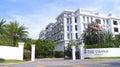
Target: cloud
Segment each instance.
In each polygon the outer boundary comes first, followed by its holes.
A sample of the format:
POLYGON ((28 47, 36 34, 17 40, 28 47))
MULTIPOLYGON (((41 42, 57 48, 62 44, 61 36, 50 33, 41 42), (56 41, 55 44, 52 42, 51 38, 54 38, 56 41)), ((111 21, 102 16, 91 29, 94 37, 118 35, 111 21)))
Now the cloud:
POLYGON ((13 2, 22 2, 26 0, 6 0, 4 1, 13 2))
MULTIPOLYGON (((98 12, 109 13, 109 12, 114 13, 118 13, 120 10, 120 0, 63 0, 65 1, 59 0, 49 1, 49 2, 45 0, 46 1, 42 0, 44 1, 36 0, 35 1, 29 0, 31 1, 27 0, 5 0, 8 1, 12 4, 11 2, 20 2, 24 3, 24 6, 20 3, 21 8, 20 9, 18 8, 13 10, 13 9, 8 11, 8 18, 9 16, 8 20, 17 20, 20 24, 24 24, 25 26, 29 28, 30 29, 28 29, 30 33, 30 37, 34 38, 38 38, 39 34, 39 32, 45 28, 47 24, 48 24, 53 21, 54 21, 54 20, 64 9, 68 9, 76 11, 76 10, 80 8, 84 8, 92 11, 98 12)), ((14 6, 13 7, 14 9, 14 6)))
POLYGON ((10 21, 17 20, 21 26, 22 25, 24 24, 24 26, 28 28, 29 33, 29 37, 34 39, 38 39, 39 35, 39 32, 44 29, 47 24, 51 21, 53 21, 53 19, 46 15, 36 14, 23 15, 19 15, 13 14, 15 15, 10 15, 11 18, 7 19, 10 21))

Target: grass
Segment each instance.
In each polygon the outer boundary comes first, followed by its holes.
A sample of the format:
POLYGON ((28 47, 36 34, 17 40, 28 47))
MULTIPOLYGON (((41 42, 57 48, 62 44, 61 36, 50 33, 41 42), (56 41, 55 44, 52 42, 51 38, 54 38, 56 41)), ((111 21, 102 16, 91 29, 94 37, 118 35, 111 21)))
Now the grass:
POLYGON ((24 62, 26 61, 18 60, 2 60, 4 61, 0 61, 0 64, 7 63, 15 63, 24 62))
POLYGON ((120 59, 120 57, 96 57, 94 58, 87 58, 90 59, 120 59))

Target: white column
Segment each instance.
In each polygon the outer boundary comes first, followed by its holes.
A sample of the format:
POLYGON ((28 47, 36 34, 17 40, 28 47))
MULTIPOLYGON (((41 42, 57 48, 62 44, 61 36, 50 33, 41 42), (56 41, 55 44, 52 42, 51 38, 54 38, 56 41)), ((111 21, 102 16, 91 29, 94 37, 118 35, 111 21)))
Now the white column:
POLYGON ((32 44, 31 47, 31 51, 32 49, 31 54, 31 61, 35 61, 35 44, 32 44))
POLYGON ((110 28, 111 33, 112 32, 114 38, 115 36, 114 30, 113 19, 111 19, 109 20, 110 28))
POLYGON ((24 50, 24 43, 18 43, 19 46, 18 46, 20 50, 19 54, 20 56, 19 55, 19 60, 23 60, 23 56, 24 50))
POLYGON ((117 21, 118 25, 117 24, 119 33, 120 35, 120 21, 117 21))
POLYGON ((75 34, 75 17, 72 16, 72 39, 76 39, 75 34))
POLYGON ((100 19, 102 26, 104 24, 103 19, 100 19))
POLYGON ((67 19, 68 18, 64 17, 64 40, 67 40, 67 19))
POLYGON ((76 60, 75 50, 75 46, 72 46, 72 59, 75 60, 76 60))

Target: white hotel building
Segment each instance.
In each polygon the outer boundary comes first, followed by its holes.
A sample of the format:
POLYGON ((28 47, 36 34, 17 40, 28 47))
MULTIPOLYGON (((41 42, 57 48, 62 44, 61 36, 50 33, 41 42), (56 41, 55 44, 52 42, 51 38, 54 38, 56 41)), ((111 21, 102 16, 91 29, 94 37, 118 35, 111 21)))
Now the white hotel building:
POLYGON ((55 42, 56 42, 57 45, 56 50, 57 51, 64 51, 64 47, 68 47, 67 46, 70 40, 74 39, 74 40, 79 38, 83 32, 84 28, 85 28, 87 23, 94 21, 98 22, 102 25, 104 29, 109 30, 112 32, 113 36, 117 34, 120 34, 120 16, 116 16, 111 14, 103 14, 96 12, 98 13, 95 13, 91 11, 83 9, 79 9, 75 11, 65 10, 59 15, 58 16, 56 19, 56 22, 55 23, 51 23, 46 26, 45 30, 40 32, 40 35, 39 39, 49 39, 55 42))

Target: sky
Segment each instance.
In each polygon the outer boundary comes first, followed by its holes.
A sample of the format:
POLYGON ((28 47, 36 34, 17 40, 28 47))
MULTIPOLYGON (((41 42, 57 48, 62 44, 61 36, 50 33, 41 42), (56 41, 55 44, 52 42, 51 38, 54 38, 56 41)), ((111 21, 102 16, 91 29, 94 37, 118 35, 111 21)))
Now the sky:
POLYGON ((29 33, 29 38, 36 39, 40 38, 39 37, 39 35, 40 31, 45 29, 46 25, 47 25, 51 22, 54 22, 56 17, 63 11, 66 9, 70 10, 74 10, 75 11, 80 8, 82 8, 90 10, 95 12, 99 12, 108 14, 110 13, 118 15, 120 15, 120 0, 0 0, 0 18, 3 18, 8 21, 9 24, 9 21, 15 21, 15 20, 21 25, 23 25, 28 28, 27 30, 29 33))

